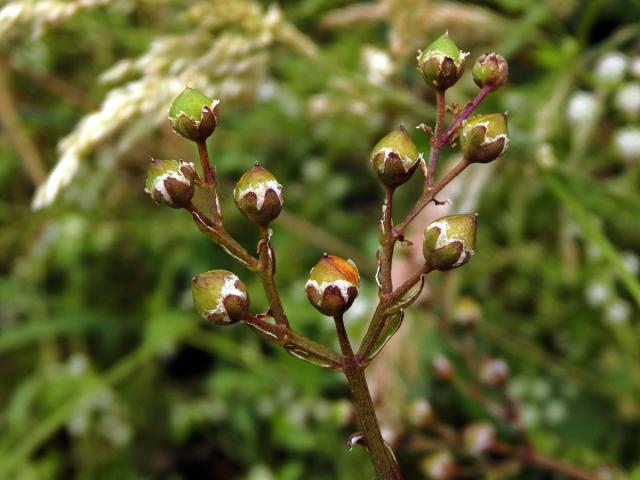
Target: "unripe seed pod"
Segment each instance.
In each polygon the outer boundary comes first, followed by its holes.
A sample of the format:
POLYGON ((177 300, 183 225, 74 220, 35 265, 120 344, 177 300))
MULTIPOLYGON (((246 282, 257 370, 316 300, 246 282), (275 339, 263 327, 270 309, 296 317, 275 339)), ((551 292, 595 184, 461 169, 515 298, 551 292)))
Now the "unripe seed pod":
POLYGON ((269 171, 256 163, 255 166, 244 174, 237 183, 234 190, 234 200, 237 207, 251 220, 259 225, 266 226, 280 214, 283 204, 283 187, 277 181, 273 174, 269 171))
POLYGON ((225 270, 212 270, 194 277, 192 281, 192 292, 195 306, 199 314, 204 318, 218 325, 230 325, 243 319, 247 313, 250 305, 249 298, 245 285, 235 274, 225 270))
POLYGON ((358 295, 360 278, 356 265, 350 260, 346 260, 333 255, 324 254, 318 263, 311 269, 308 281, 304 287, 311 304, 323 314, 328 316, 332 316, 342 313, 348 309, 358 295))
POLYGON ((472 455, 478 457, 494 448, 496 441, 496 432, 494 426, 487 422, 477 422, 467 426, 463 432, 463 442, 466 450, 472 455))
POLYGON ((477 226, 477 214, 462 214, 460 215, 452 215, 443 217, 433 222, 426 228, 424 233, 423 252, 426 263, 433 269, 444 271, 458 267, 467 263, 474 254, 477 226))
POLYGON ((494 90, 498 88, 506 82, 508 78, 508 63, 502 56, 494 52, 491 52, 480 56, 477 60, 472 70, 472 75, 475 83, 480 87, 490 86, 494 90))
POLYGON ((172 127, 176 132, 186 138, 195 142, 201 142, 206 140, 213 132, 217 125, 219 100, 215 100, 211 99, 198 90, 187 87, 178 95, 170 107, 169 116, 169 120, 172 127))
POLYGON ((386 186, 394 188, 408 181, 418 166, 421 157, 417 150, 416 146, 404 126, 400 127, 392 131, 380 140, 373 149, 371 156, 371 163, 380 181, 386 186))
POLYGON ((493 387, 499 387, 504 386, 508 379, 510 374, 510 370, 507 364, 503 359, 495 358, 490 358, 483 361, 481 365, 479 375, 482 382, 493 387))
POLYGON ((193 164, 181 161, 152 159, 147 175, 145 191, 149 194, 156 203, 165 204, 174 208, 184 208, 190 203, 195 191, 194 181, 198 176, 193 164))
POLYGON ((465 65, 465 59, 469 52, 462 52, 450 37, 447 32, 432 43, 423 51, 417 56, 418 64, 418 70, 427 84, 436 90, 443 91, 454 85, 463 74, 465 65))
POLYGON ((447 480, 455 477, 456 470, 456 464, 453 455, 448 450, 437 450, 432 453, 422 461, 420 466, 422 471, 429 479, 436 480, 447 480))
POLYGON ((464 122, 460 136, 460 142, 462 153, 467 160, 472 163, 488 163, 504 155, 507 149, 509 144, 507 124, 507 115, 504 113, 496 113, 498 114, 477 115, 464 122))

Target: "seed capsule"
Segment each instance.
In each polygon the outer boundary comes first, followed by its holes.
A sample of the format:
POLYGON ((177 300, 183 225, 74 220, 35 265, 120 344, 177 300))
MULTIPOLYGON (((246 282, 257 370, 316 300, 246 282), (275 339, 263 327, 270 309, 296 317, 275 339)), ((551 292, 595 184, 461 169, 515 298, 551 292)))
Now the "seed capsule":
POLYGON ((431 87, 437 90, 442 91, 447 89, 454 85, 463 74, 465 65, 465 59, 469 52, 461 52, 454 41, 445 33, 428 46, 417 58, 418 62, 418 70, 427 84, 431 87))
POLYGON ((507 115, 504 113, 496 113, 498 114, 478 115, 471 118, 464 123, 460 137, 460 143, 463 154, 468 161, 472 163, 488 163, 504 155, 507 149, 509 144, 507 124, 507 115))
POLYGON ((250 303, 248 294, 245 286, 236 275, 228 271, 222 270, 212 270, 194 277, 192 281, 192 292, 195 306, 199 314, 204 318, 218 325, 229 325, 242 320, 248 311, 250 303))
POLYGON ((250 219, 259 225, 266 226, 280 214, 283 204, 283 187, 277 181, 273 174, 266 169, 257 164, 244 174, 237 183, 234 192, 234 200, 237 207, 241 211, 250 219))
POLYGON ((431 268, 444 271, 458 267, 468 262, 474 254, 477 226, 477 214, 463 214, 461 215, 452 215, 443 217, 433 222, 425 229, 423 247, 424 259, 431 268))
POLYGON ((342 313, 348 309, 358 295, 360 278, 356 265, 350 260, 345 260, 337 256, 325 254, 315 266, 311 269, 308 281, 305 286, 305 290, 312 305, 325 315, 332 316, 342 313))
POLYGON ((477 422, 467 426, 463 432, 463 442, 466 450, 473 456, 480 456, 494 447, 496 443, 496 432, 494 426, 487 422, 477 422))
POLYGON ((174 208, 184 208, 190 203, 195 191, 194 181, 198 176, 193 164, 181 161, 152 159, 151 164, 148 170, 145 190, 156 203, 165 204, 174 208))
POLYGON ((477 60, 472 70, 472 75, 475 83, 480 87, 491 86, 494 90, 498 88, 506 82, 508 78, 508 63, 502 56, 494 52, 491 52, 480 56, 477 60))
POLYGON ((386 186, 394 188, 408 181, 416 169, 421 158, 413 141, 403 125, 392 131, 380 140, 373 149, 371 156, 371 163, 380 181, 386 186))
POLYGON ((216 127, 218 118, 218 110, 219 100, 215 100, 211 99, 198 90, 187 87, 178 95, 170 107, 169 116, 169 120, 172 127, 176 132, 186 138, 195 142, 201 142, 205 140, 212 134, 216 127))

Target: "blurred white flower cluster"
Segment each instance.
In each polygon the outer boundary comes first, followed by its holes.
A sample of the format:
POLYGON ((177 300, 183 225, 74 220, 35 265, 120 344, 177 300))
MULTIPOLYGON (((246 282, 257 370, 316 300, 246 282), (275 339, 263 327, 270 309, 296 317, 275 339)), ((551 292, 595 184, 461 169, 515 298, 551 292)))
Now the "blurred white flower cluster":
POLYGON ((11 1, 0 8, 0 43, 6 42, 14 35, 30 32, 33 37, 39 37, 50 27, 64 22, 82 10, 108 4, 112 0, 41 0, 37 1, 27 0, 11 1))
POLYGON ((566 112, 568 123, 576 132, 588 130, 592 130, 598 122, 609 120, 615 121, 616 127, 611 137, 610 144, 617 157, 626 161, 640 161, 640 56, 631 57, 619 51, 610 51, 601 56, 595 64, 593 72, 593 90, 580 90, 574 93, 568 100, 566 112))
POLYGON ((280 10, 275 6, 265 9, 256 2, 248 0, 205 0, 192 3, 182 15, 192 27, 188 33, 162 36, 155 39, 146 52, 137 58, 120 61, 102 75, 100 80, 107 84, 119 84, 108 93, 99 110, 84 117, 72 132, 59 143, 59 161, 47 180, 36 192, 32 206, 37 209, 52 203, 60 192, 74 177, 82 160, 101 143, 119 134, 118 153, 127 151, 135 142, 165 121, 167 109, 172 99, 187 85, 200 89, 210 96, 221 99, 223 104, 251 98, 267 74, 274 47, 280 44, 308 56, 315 55, 315 45, 283 18, 280 10))

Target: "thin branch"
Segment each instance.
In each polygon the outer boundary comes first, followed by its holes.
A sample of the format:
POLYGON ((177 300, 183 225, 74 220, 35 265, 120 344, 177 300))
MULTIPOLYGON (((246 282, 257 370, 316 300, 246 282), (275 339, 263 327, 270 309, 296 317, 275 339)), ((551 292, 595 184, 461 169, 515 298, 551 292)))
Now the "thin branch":
POLYGON ((437 91, 436 96, 436 112, 437 110, 435 129, 431 142, 432 146, 429 157, 427 171, 427 176, 425 179, 425 186, 427 191, 429 191, 433 185, 435 174, 437 167, 437 162, 439 158, 441 150, 444 144, 442 141, 442 132, 444 127, 446 108, 446 95, 445 91, 437 91))
POLYGON ((392 267, 394 244, 394 239, 392 234, 393 230, 393 197, 394 189, 390 187, 385 187, 385 199, 382 211, 383 212, 382 225, 382 250, 380 258, 380 293, 383 295, 387 294, 393 289, 392 280, 392 267))
POLYGON ((338 314, 334 317, 337 333, 343 356, 343 371, 348 381, 357 415, 366 440, 367 445, 378 480, 400 480, 401 476, 398 467, 382 437, 364 372, 364 368, 355 356, 346 332, 342 314, 338 314))
POLYGON ((34 186, 38 186, 46 179, 47 175, 45 164, 36 146, 29 136, 20 119, 13 97, 9 83, 8 74, 8 64, 5 59, 0 58, 0 120, 4 131, 19 155, 23 165, 34 186))
POLYGON ((473 112, 486 97, 490 93, 493 91, 493 87, 487 85, 481 89, 473 99, 469 101, 463 110, 455 116, 451 124, 441 137, 437 139, 443 145, 449 142, 456 131, 460 128, 462 124, 473 112))
POLYGON ((255 272, 259 271, 260 267, 259 261, 251 255, 220 225, 215 224, 192 203, 186 209, 191 213, 194 221, 200 230, 215 243, 220 245, 227 253, 238 261, 244 266, 250 270, 255 272))
POLYGON ((211 166, 206 141, 197 142, 200 163, 203 170, 205 188, 208 194, 211 210, 213 217, 213 222, 218 225, 222 225, 222 216, 217 193, 217 183, 215 166, 211 166))
POLYGON ((258 244, 258 248, 260 267, 259 273, 269 304, 271 313, 275 319, 278 325, 282 325, 288 327, 289 323, 283 307, 275 281, 275 258, 270 240, 270 230, 266 227, 260 227, 260 240, 258 244))
POLYGON ((244 319, 245 322, 259 332, 268 340, 280 346, 287 348, 294 348, 313 355, 318 358, 323 360, 332 368, 336 370, 341 370, 343 362, 341 355, 321 344, 312 340, 305 336, 285 326, 270 323, 257 316, 251 315, 246 315, 244 319))

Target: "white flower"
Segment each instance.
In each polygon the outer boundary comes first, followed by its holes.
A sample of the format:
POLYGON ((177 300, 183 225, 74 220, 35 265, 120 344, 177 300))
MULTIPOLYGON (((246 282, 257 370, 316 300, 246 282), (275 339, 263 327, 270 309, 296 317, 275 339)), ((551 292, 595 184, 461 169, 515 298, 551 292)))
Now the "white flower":
POLYGON ((634 116, 640 113, 640 84, 636 83, 632 83, 622 86, 617 93, 615 99, 615 105, 618 110, 623 113, 634 116))
POLYGON ((605 284, 601 282, 593 282, 587 287, 586 294, 586 298, 588 303, 592 306, 597 306, 601 305, 606 301, 609 296, 609 290, 605 284))
POLYGON ((634 56, 630 61, 629 69, 632 76, 636 78, 640 78, 640 56, 634 56))
POLYGON ((629 305, 626 301, 622 300, 617 300, 608 305, 605 311, 605 318, 607 322, 613 325, 621 325, 627 323, 629 319, 631 313, 631 309, 629 305))
POLYGON ((636 160, 640 158, 640 129, 631 127, 618 130, 614 135, 614 146, 622 158, 629 160, 636 160))
POLYGON ((587 124, 593 122, 597 118, 599 110, 599 104, 594 94, 584 91, 577 91, 570 99, 567 105, 567 119, 572 124, 587 124))
POLYGON ((393 72, 394 66, 389 54, 385 51, 371 46, 368 46, 363 49, 363 57, 367 73, 367 77, 370 82, 375 85, 383 85, 393 72))
POLYGON ((640 272, 640 258, 633 252, 623 252, 621 255, 622 261, 625 267, 628 271, 634 275, 638 275, 640 272))
POLYGON ((628 68, 629 60, 627 56, 620 52, 616 51, 612 51, 601 57, 595 68, 595 74, 597 79, 605 83, 613 84, 622 81, 628 68))

